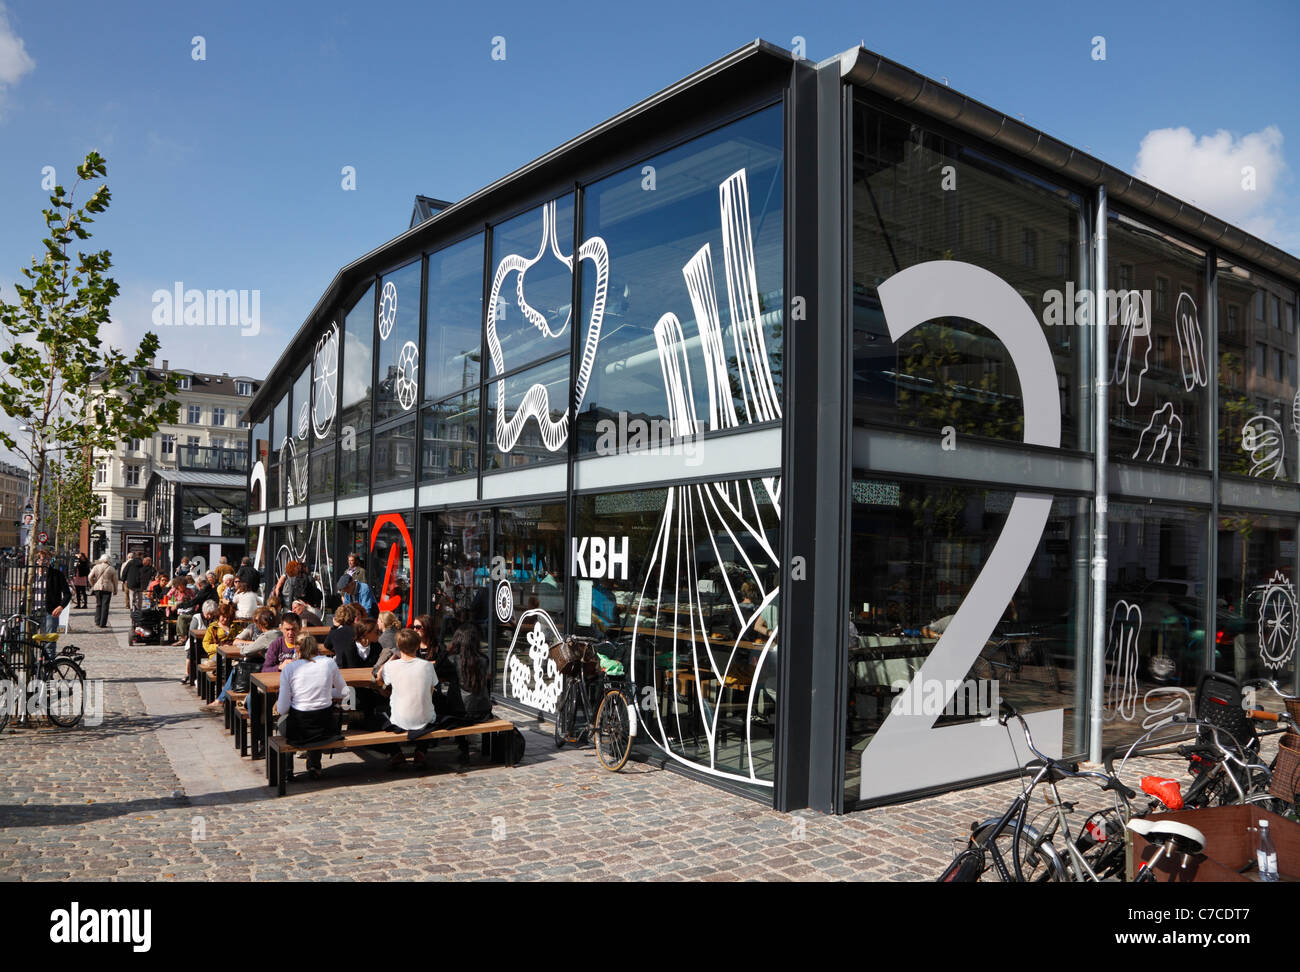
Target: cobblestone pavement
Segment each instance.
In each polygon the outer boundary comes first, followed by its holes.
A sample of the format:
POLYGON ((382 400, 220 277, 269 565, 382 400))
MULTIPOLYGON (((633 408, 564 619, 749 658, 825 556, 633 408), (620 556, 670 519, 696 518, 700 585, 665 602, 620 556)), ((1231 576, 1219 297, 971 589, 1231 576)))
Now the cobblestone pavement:
POLYGON ((125 647, 127 615, 118 608, 107 633, 94 630, 89 612, 78 612, 66 641, 83 647, 88 676, 105 680, 103 725, 69 732, 24 728, 0 736, 0 878, 7 880, 107 880, 594 879, 933 880, 951 858, 953 838, 966 833, 971 821, 1000 812, 1018 786, 1014 781, 840 817, 812 813, 786 815, 654 766, 632 762, 618 775, 601 771, 590 748, 555 750, 547 725, 526 730, 527 754, 520 766, 456 765, 454 745, 430 749, 431 772, 392 773, 382 758, 348 753, 327 761, 321 782, 293 782, 282 799, 264 785, 263 763, 240 758, 217 715, 201 713, 192 690, 177 683, 185 665, 179 648, 125 647))

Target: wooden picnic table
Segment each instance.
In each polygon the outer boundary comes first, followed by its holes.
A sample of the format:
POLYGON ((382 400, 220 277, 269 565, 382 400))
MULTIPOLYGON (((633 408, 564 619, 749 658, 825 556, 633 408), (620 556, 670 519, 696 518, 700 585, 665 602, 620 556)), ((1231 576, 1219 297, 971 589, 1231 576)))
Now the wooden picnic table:
MULTIPOLYGON (((263 758, 266 754, 266 743, 274 734, 274 699, 279 693, 281 671, 255 673, 251 678, 248 700, 249 722, 253 732, 251 750, 252 759, 263 758)), ((372 668, 341 669, 345 684, 353 688, 371 688, 375 683, 372 668)), ((267 765, 268 785, 273 785, 272 768, 267 765)))

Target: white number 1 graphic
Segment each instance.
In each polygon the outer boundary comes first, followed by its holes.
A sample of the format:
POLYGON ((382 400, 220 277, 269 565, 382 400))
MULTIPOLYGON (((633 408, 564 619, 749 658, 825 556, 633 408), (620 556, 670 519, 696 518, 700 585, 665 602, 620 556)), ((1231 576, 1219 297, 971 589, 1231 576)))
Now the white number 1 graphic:
MULTIPOLYGON (((891 339, 895 342, 926 321, 950 317, 971 320, 985 327, 1006 347, 1020 382, 1024 407, 1024 443, 1060 448, 1061 420, 1056 371, 1048 343, 1033 312, 1013 287, 988 270, 957 261, 932 261, 905 269, 879 285, 879 296, 891 339)), ((922 789, 1012 769, 1016 765, 1004 730, 995 723, 972 723, 934 728, 937 715, 899 710, 889 714, 861 754, 860 798, 866 800, 922 789)), ((910 698, 922 697, 930 685, 945 685, 945 703, 965 678, 1008 605, 1037 548, 1051 510, 1051 494, 1017 492, 997 543, 970 591, 908 687, 910 698)), ((1055 709, 1026 716, 1041 751, 1059 757, 1063 739, 1063 709, 1055 709)))

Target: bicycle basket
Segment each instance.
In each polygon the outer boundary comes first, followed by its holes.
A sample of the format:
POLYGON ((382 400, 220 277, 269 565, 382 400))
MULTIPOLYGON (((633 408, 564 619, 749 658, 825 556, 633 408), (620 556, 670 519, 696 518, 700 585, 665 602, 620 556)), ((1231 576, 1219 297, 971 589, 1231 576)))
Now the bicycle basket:
MULTIPOLYGON (((1201 677, 1196 696, 1197 718, 1212 724, 1232 738, 1244 749, 1252 745, 1257 738, 1253 724, 1246 718, 1241 687, 1237 680, 1217 672, 1206 672, 1201 677)), ((1201 735, 1204 742, 1210 743, 1208 731, 1203 729, 1201 735)))
POLYGON ((1269 790, 1271 795, 1288 802, 1294 802, 1300 787, 1300 733, 1290 731, 1280 736, 1276 763, 1273 769, 1269 790))
POLYGON ((599 669, 599 663, 593 639, 570 636, 550 646, 549 652, 559 674, 568 677, 577 676, 580 670, 589 677, 595 674, 599 669))

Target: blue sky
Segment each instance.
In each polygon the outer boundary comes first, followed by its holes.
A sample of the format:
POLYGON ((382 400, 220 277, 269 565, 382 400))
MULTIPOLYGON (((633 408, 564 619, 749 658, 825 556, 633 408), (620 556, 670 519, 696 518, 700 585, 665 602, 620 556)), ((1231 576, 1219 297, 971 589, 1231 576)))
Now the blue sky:
POLYGON ((1300 254, 1300 100, 1295 72, 1300 6, 1293 2, 1197 3, 841 3, 457 4, 421 3, 90 3, 5 0, 0 25, 0 293, 12 298, 11 284, 41 243, 42 167, 52 165, 65 185, 87 149, 98 149, 108 158, 113 207, 96 225, 94 243, 114 251, 114 275, 122 287, 109 337, 133 345, 150 325, 152 292, 181 280, 187 288, 260 290, 262 331, 254 338, 215 328, 161 329, 162 352, 174 367, 263 376, 339 267, 406 229, 415 193, 456 200, 757 36, 789 48, 798 35, 815 61, 864 44, 1129 171, 1141 171, 1210 210, 1300 254), (1254 195, 1225 190, 1221 174, 1258 160, 1261 181, 1254 195), (356 166, 356 191, 341 189, 344 165, 356 166), (1091 58, 1096 35, 1106 38, 1106 61, 1091 58), (492 38, 506 40, 506 60, 492 60, 492 38), (204 37, 206 60, 193 60, 191 38, 204 37), (1184 127, 1189 133, 1153 136, 1139 159, 1148 133, 1184 127))

